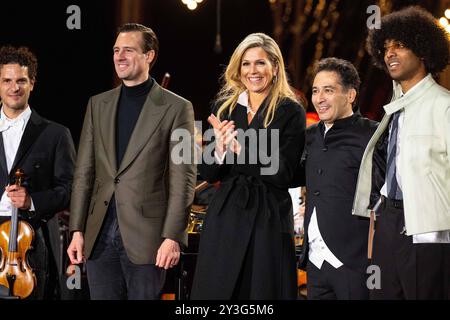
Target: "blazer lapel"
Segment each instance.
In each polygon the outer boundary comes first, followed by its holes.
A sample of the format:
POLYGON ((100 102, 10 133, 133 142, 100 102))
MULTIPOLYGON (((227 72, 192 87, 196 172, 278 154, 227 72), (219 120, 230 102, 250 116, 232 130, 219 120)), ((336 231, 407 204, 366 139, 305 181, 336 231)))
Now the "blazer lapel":
POLYGON ((100 134, 107 156, 110 165, 113 171, 117 171, 116 156, 116 117, 118 101, 120 96, 121 85, 113 90, 111 95, 103 101, 99 109, 99 120, 100 134))
MULTIPOLYGON (((1 132, 0 133, 0 180, 1 184, 0 187, 3 187, 7 185, 9 181, 6 180, 8 180, 8 176, 7 165, 6 160, 4 147, 3 140, 3 136, 1 132)), ((1 195, 1 191, 0 193, 1 195)))
POLYGON ((117 173, 120 174, 128 167, 144 147, 155 131, 160 123, 168 108, 163 98, 162 92, 162 88, 155 82, 147 97, 132 134, 125 153, 117 173))
POLYGON ((14 173, 16 169, 23 159, 37 138, 45 128, 47 124, 43 122, 41 117, 34 111, 32 111, 30 118, 27 124, 17 151, 15 159, 12 166, 11 173, 14 173))

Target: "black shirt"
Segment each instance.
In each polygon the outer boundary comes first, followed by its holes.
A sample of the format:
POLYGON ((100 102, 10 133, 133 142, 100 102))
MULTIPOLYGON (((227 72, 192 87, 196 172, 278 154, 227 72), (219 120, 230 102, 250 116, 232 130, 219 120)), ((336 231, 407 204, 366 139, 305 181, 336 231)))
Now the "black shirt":
POLYGON ((153 79, 149 77, 148 80, 138 85, 130 87, 122 84, 118 106, 116 120, 116 162, 118 167, 119 167, 125 153, 129 141, 146 99, 154 83, 153 79))

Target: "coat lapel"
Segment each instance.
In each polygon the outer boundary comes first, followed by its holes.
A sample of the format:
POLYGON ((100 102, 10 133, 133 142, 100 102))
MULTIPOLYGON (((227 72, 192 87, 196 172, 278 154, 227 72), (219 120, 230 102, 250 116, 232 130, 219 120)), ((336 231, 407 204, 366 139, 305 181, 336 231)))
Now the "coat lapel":
POLYGON ((232 115, 232 120, 235 121, 236 127, 245 130, 252 128, 257 130, 263 127, 264 117, 264 110, 265 106, 263 101, 263 105, 258 109, 251 122, 248 124, 248 116, 246 107, 238 103, 235 108, 232 115))
POLYGON ((248 124, 246 108, 243 106, 239 104, 235 106, 234 115, 232 115, 232 119, 231 120, 235 121, 236 127, 241 129, 246 130, 248 129, 248 124))
POLYGON ((3 141, 3 136, 1 132, 0 133, 0 187, 3 187, 7 185, 8 183, 8 175, 6 159, 5 155, 5 151, 3 141))
POLYGON ((120 96, 121 85, 113 90, 111 95, 105 99, 99 109, 98 117, 100 118, 99 122, 100 126, 100 134, 107 156, 110 165, 113 171, 117 171, 116 156, 116 117, 118 101, 120 96))
POLYGON ((145 102, 132 134, 122 161, 117 173, 120 174, 128 167, 137 156, 151 137, 159 125, 168 108, 166 106, 163 96, 162 88, 155 82, 145 102))
MULTIPOLYGON (((269 95, 262 103, 262 104, 255 115, 248 127, 256 130, 265 128, 264 127, 264 121, 266 113, 266 110, 268 107, 270 97, 269 95)), ((270 127, 272 127, 274 123, 275 123, 284 115, 285 111, 283 107, 281 107, 281 102, 277 107, 275 112, 274 117, 269 126, 270 127)))
POLYGON ((28 152, 37 138, 45 128, 47 125, 38 114, 34 111, 32 111, 31 115, 24 132, 16 154, 16 156, 12 166, 11 172, 14 173, 16 169, 20 164, 25 156, 28 152))

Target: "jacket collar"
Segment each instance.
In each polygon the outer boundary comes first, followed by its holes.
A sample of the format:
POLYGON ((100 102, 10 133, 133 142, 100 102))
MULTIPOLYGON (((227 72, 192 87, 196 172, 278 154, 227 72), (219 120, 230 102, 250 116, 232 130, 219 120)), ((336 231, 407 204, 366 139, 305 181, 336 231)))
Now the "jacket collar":
POLYGON ((29 120, 26 126, 15 157, 11 170, 10 174, 13 176, 16 169, 18 167, 21 165, 22 161, 31 149, 31 148, 39 136, 44 130, 48 126, 48 121, 46 121, 33 110, 32 111, 29 120))
POLYGON ((245 128, 251 128, 258 129, 264 127, 263 122, 264 124, 265 111, 267 107, 268 101, 269 96, 264 99, 256 112, 253 116, 252 120, 249 125, 247 121, 248 107, 248 92, 244 91, 239 95, 237 103, 237 107, 239 106, 243 107, 241 109, 237 108, 234 110, 238 109, 237 111, 240 113, 242 120, 240 127, 245 128))
POLYGON ((153 85, 148 95, 131 136, 121 164, 116 164, 115 153, 116 155, 116 118, 117 106, 119 99, 121 88, 120 86, 112 90, 110 94, 102 102, 99 114, 102 116, 100 122, 100 131, 104 146, 108 153, 107 157, 113 170, 119 174, 129 165, 153 134, 158 126, 164 115, 167 110, 162 88, 153 79, 153 85))
MULTIPOLYGON (((350 116, 345 118, 339 119, 334 121, 333 126, 329 129, 331 130, 335 130, 349 127, 353 125, 355 121, 356 121, 362 116, 357 112, 355 113, 354 113, 350 116)), ((320 121, 318 125, 320 130, 323 134, 325 130, 325 125, 323 121, 320 121)))
MULTIPOLYGON (((9 119, 4 112, 3 106, 0 101, 1 110, 0 113, 0 122, 1 122, 7 125, 11 125, 16 124, 21 126, 21 130, 24 131, 32 113, 31 109, 28 105, 26 108, 19 116, 14 119, 9 119)), ((3 127, 1 130, 0 131, 3 131, 3 127)), ((5 129, 8 127, 4 128, 5 129)))
POLYGON ((423 97, 423 93, 436 84, 431 74, 429 74, 415 86, 412 88, 410 94, 409 92, 402 97, 402 92, 400 84, 396 81, 393 81, 393 95, 392 99, 390 103, 384 106, 384 109, 387 115, 390 115, 413 104, 419 98, 423 97))

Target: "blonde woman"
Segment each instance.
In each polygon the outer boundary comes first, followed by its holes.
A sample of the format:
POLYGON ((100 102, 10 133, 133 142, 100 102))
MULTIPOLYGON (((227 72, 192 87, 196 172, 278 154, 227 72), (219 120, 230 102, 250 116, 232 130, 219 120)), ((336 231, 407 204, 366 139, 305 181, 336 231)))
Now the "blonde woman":
POLYGON ((305 113, 288 83, 283 60, 279 47, 273 39, 263 33, 255 33, 247 36, 234 51, 224 75, 224 85, 218 96, 214 112, 208 119, 214 131, 214 141, 205 147, 203 154, 204 162, 199 166, 202 177, 211 183, 221 181, 220 186, 209 206, 201 236, 199 253, 191 296, 192 299, 296 299, 296 261, 293 237, 293 226, 292 203, 287 189, 295 184, 294 175, 303 150, 305 123, 305 113))

